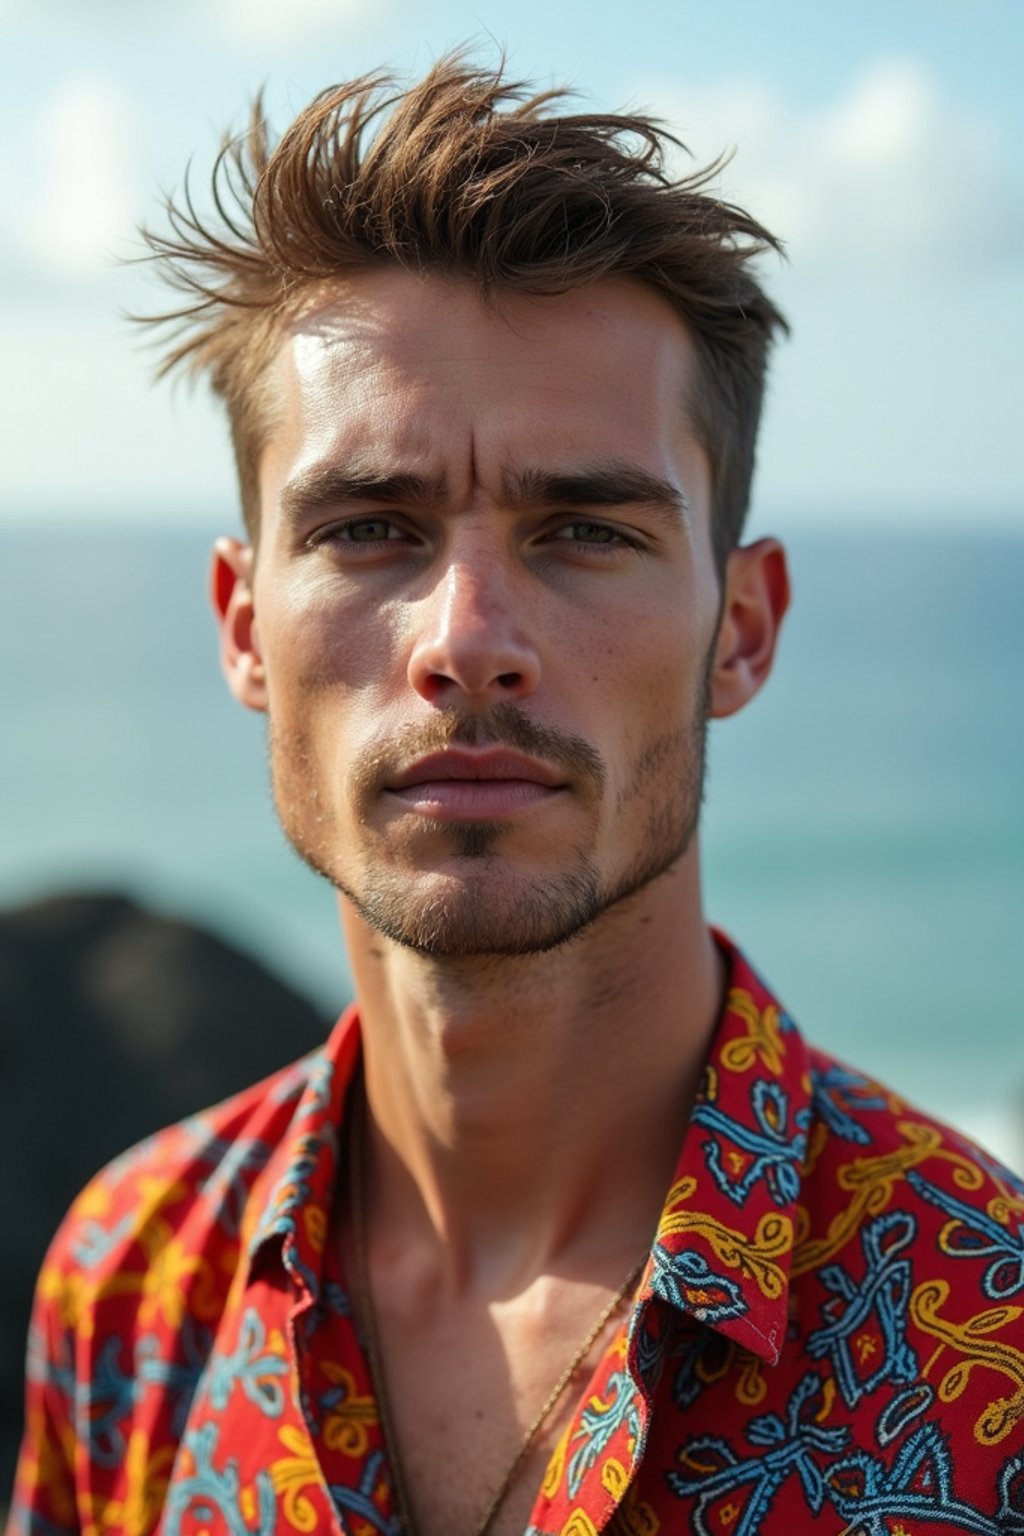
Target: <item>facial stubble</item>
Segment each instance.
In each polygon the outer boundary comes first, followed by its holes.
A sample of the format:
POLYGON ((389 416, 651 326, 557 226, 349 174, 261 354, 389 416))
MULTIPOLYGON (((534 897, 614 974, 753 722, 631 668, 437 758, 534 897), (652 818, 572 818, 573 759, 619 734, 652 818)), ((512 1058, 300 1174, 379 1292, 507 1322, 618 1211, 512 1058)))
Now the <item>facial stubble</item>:
MULTIPOLYGON (((562 871, 511 883, 499 878, 500 845, 511 829, 499 819, 435 825, 435 834, 446 838, 450 859, 470 867, 433 883, 427 894, 417 894, 417 881, 387 840, 368 846, 358 887, 339 870, 331 837, 331 820, 317 788, 314 755, 306 741, 283 740, 270 721, 269 746, 275 800, 284 833, 302 860, 344 895, 369 925, 387 939, 425 955, 455 958, 521 956, 549 951, 567 943, 667 871, 685 854, 697 829, 704 791, 712 648, 704 665, 696 706, 689 721, 645 744, 615 802, 616 816, 638 800, 649 800, 648 813, 634 859, 615 881, 603 883, 591 848, 574 846, 562 871), (658 793, 668 776, 669 794, 658 793)), ((451 745, 503 745, 565 768, 577 794, 599 806, 606 794, 607 774, 601 758, 586 741, 534 723, 516 704, 505 703, 481 717, 444 712, 426 729, 419 728, 366 754, 353 766, 352 783, 357 802, 372 803, 390 766, 451 745)))

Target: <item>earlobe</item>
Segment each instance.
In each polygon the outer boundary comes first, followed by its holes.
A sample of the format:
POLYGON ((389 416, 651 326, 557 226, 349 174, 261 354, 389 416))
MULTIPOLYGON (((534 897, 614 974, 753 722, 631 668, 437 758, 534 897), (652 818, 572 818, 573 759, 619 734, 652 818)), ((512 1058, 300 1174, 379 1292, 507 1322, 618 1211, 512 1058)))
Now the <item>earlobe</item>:
POLYGON ((234 697, 247 708, 263 712, 267 706, 265 667, 260 650, 253 594, 254 552, 252 546, 232 538, 222 537, 215 544, 210 571, 210 595, 219 632, 222 670, 234 697))
POLYGON ((770 674, 780 630, 790 599, 790 586, 785 552, 778 540, 768 538, 732 551, 727 564, 723 605, 710 686, 710 715, 721 719, 737 712, 754 697, 770 674))

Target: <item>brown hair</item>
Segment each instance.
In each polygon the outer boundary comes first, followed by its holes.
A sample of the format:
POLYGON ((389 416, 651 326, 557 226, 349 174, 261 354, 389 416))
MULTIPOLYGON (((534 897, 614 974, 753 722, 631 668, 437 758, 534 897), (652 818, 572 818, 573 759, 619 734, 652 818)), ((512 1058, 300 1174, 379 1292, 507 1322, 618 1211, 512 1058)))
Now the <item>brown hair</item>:
POLYGON ((488 296, 509 290, 552 295, 610 275, 631 276, 663 294, 682 316, 698 348, 701 370, 699 397, 689 402, 694 425, 709 455, 714 489, 713 542, 719 568, 740 537, 747 510, 766 366, 773 333, 786 323, 750 273, 751 258, 780 243, 743 210, 717 199, 706 191, 721 162, 675 182, 665 172, 665 147, 676 142, 656 121, 641 115, 559 115, 550 109, 564 92, 537 94, 455 54, 439 62, 421 82, 403 91, 387 76, 365 77, 322 91, 273 146, 258 97, 246 133, 223 143, 212 176, 215 217, 203 220, 186 185, 181 201, 166 200, 167 232, 142 231, 168 283, 187 296, 183 305, 143 320, 174 328, 160 374, 181 365, 207 376, 228 409, 247 525, 253 534, 258 526, 257 463, 266 426, 259 384, 284 324, 323 280, 382 263, 472 278, 488 296))

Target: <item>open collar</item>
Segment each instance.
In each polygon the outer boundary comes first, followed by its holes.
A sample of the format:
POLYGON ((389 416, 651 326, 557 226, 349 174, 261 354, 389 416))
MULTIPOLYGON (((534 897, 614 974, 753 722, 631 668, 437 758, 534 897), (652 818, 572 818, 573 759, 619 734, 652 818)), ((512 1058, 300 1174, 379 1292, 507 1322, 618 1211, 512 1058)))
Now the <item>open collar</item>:
POLYGON ((729 968, 726 997, 638 1298, 640 1305, 654 1296, 773 1364, 779 1357, 787 1321, 790 1264, 810 1116, 810 1082, 805 1045, 795 1025, 738 950, 721 933, 715 933, 729 968))
POLYGON ((248 1232, 243 1233, 250 1268, 277 1255, 308 1302, 320 1300, 324 1254, 338 1173, 346 1094, 360 1058, 360 1034, 357 1008, 353 1004, 340 1018, 323 1048, 302 1060, 274 1085, 274 1103, 296 1100, 286 1134, 278 1144, 254 1188, 248 1232))
MULTIPOLYGON (((736 947, 716 931, 728 968, 726 998, 639 1292, 639 1305, 655 1297, 772 1363, 777 1360, 786 1328, 790 1263, 810 1113, 810 1084, 805 1046, 795 1025, 736 947)), ((345 1100, 361 1054, 358 1012, 355 1005, 343 1014, 322 1050, 306 1058, 274 1086, 275 1104, 293 1097, 296 1106, 287 1130, 254 1187, 247 1233, 250 1263, 276 1250, 294 1282, 315 1302, 321 1293, 324 1248, 337 1178, 345 1100)))

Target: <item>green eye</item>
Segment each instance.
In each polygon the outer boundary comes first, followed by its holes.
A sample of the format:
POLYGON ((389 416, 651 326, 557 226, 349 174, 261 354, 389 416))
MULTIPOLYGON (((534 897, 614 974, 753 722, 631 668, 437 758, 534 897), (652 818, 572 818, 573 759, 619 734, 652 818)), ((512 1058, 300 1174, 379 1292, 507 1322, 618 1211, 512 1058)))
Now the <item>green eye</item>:
POLYGON ((382 542, 388 539, 393 527, 391 523, 383 519, 363 519, 347 523, 341 532, 346 540, 350 542, 382 542))
POLYGON ((576 544, 614 544, 619 538, 619 534, 605 522, 567 522, 563 528, 559 528, 559 539, 570 539, 576 544))

